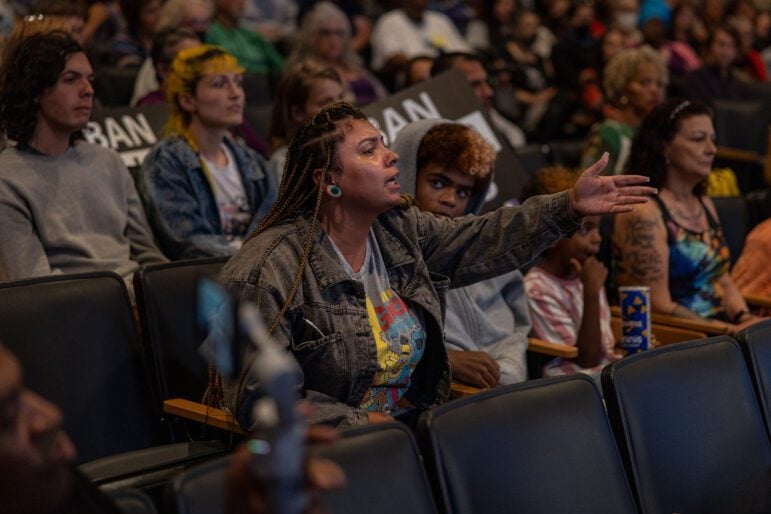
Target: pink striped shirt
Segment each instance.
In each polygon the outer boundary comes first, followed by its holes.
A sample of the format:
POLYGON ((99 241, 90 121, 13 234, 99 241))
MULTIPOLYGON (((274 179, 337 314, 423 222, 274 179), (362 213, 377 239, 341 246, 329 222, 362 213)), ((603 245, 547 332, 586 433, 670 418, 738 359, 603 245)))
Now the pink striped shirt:
MULTIPOLYGON (((536 265, 525 275, 525 284, 532 321, 532 328, 536 337, 547 341, 574 346, 583 314, 583 285, 580 278, 567 280, 555 277, 536 265)), ((543 376, 553 376, 577 372, 598 373, 605 364, 617 359, 614 349, 615 341, 610 322, 610 311, 604 288, 600 293, 600 318, 602 341, 606 355, 598 365, 588 369, 582 368, 570 360, 556 358, 544 365, 543 376)))

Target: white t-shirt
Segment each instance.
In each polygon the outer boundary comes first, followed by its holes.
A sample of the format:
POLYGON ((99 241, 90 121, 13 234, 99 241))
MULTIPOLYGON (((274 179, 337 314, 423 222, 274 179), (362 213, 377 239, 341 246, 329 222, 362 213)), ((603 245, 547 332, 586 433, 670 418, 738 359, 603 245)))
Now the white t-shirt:
POLYGON ((400 8, 383 14, 374 27, 371 39, 372 51, 372 68, 376 70, 381 68, 390 58, 400 53, 404 54, 408 59, 418 55, 437 56, 440 50, 447 52, 454 52, 458 51, 467 52, 471 51, 469 46, 448 17, 438 12, 428 11, 424 13, 422 22, 416 23, 409 18, 400 8))
POLYGON ((235 249, 240 248, 243 238, 246 234, 253 215, 249 207, 241 177, 232 154, 224 144, 220 147, 228 159, 224 166, 220 166, 204 157, 202 159, 210 173, 210 177, 214 181, 213 190, 220 215, 223 233, 235 249))

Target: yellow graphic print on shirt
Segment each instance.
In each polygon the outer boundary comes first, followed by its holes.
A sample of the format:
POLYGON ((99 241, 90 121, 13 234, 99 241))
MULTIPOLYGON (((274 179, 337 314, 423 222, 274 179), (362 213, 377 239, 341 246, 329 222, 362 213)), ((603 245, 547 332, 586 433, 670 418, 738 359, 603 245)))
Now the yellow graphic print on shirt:
POLYGON ((380 412, 396 411, 398 402, 409 386, 411 374, 422 356, 424 349, 425 333, 419 320, 407 307, 403 300, 389 288, 380 294, 380 301, 374 304, 368 295, 366 299, 366 307, 377 350, 377 359, 379 371, 374 375, 373 386, 363 399, 361 407, 369 411, 380 412))

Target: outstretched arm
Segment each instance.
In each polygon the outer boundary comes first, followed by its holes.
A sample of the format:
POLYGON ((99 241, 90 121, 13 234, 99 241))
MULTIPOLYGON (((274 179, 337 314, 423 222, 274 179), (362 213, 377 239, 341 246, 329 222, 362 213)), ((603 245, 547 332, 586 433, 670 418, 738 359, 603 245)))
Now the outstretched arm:
POLYGON ((569 192, 569 204, 574 213, 579 216, 599 215, 603 214, 629 212, 634 210, 634 205, 648 202, 648 196, 657 193, 657 189, 641 185, 649 181, 648 177, 637 175, 625 175, 601 176, 600 174, 608 163, 608 155, 606 151, 599 160, 582 173, 574 186, 569 192))

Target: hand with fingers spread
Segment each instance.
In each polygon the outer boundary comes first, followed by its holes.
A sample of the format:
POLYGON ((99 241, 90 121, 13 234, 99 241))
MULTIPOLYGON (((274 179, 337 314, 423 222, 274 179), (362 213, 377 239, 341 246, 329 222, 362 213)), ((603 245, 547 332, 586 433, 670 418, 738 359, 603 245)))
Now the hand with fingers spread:
POLYGON ((634 205, 648 202, 648 196, 657 193, 657 189, 642 185, 650 180, 647 176, 635 175, 626 175, 604 176, 600 175, 608 163, 608 155, 606 151, 599 160, 581 174, 574 186, 569 192, 570 206, 577 215, 581 216, 598 215, 612 213, 630 212, 634 210, 634 205))
POLYGON ((448 350, 451 370, 453 378, 459 381, 476 387, 485 388, 490 388, 496 386, 500 379, 500 372, 498 363, 489 356, 486 352, 476 351, 448 350))

